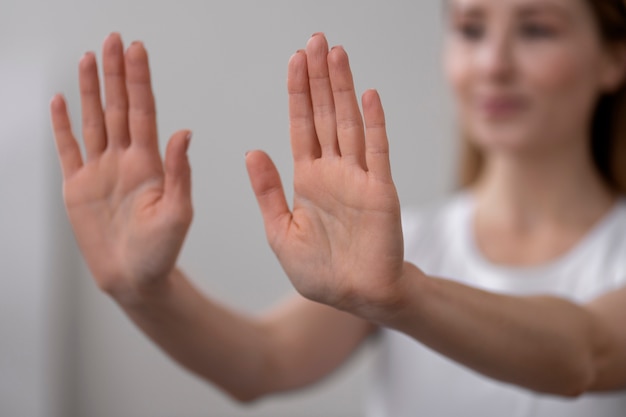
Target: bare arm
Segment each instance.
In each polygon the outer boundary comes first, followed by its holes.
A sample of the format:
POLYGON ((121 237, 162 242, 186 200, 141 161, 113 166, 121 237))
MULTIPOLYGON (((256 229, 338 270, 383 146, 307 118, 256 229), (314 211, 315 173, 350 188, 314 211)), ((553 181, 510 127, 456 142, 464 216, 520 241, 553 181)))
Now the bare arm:
POLYGON ((491 377, 541 392, 567 396, 576 396, 588 391, 620 390, 626 388, 626 332, 623 325, 626 314, 626 289, 607 294, 587 305, 578 305, 559 298, 547 296, 516 297, 491 293, 446 280, 427 276, 408 263, 401 290, 393 306, 388 306, 393 315, 379 315, 387 325, 407 333, 421 342, 463 364, 491 377))
POLYGON ((384 112, 376 91, 367 91, 362 97, 363 119, 358 106, 347 55, 341 47, 329 50, 325 37, 319 33, 309 40, 306 50, 297 53, 291 58, 289 76, 291 132, 294 163, 294 203, 291 211, 286 202, 278 174, 267 155, 257 152, 248 155, 248 168, 264 219, 268 240, 295 288, 305 297, 351 313, 368 321, 399 330, 455 360, 488 376, 538 391, 575 397, 584 391, 624 389, 626 383, 626 289, 609 294, 583 307, 554 297, 514 297, 495 294, 425 275, 414 266, 404 262, 399 203, 391 176, 384 112))
POLYGON ((240 401, 249 401, 264 395, 299 388, 319 380, 341 365, 373 329, 372 325, 347 313, 295 296, 257 318, 238 313, 200 294, 179 270, 175 269, 161 290, 152 291, 131 304, 121 305, 125 312, 145 333, 174 359, 191 371, 216 384, 240 401))
POLYGON ((63 186, 66 209, 81 251, 98 286, 113 297, 134 322, 172 357, 192 371, 211 381, 241 400, 249 400, 264 394, 299 387, 322 377, 344 360, 369 332, 371 325, 346 313, 299 298, 258 319, 239 314, 208 299, 198 292, 181 272, 174 267, 192 218, 191 173, 186 153, 189 142, 189 132, 184 130, 174 134, 168 144, 164 161, 159 154, 156 127, 156 114, 146 50, 141 43, 133 43, 125 53, 119 34, 112 34, 105 42, 103 49, 104 87, 106 107, 102 107, 97 67, 94 55, 88 52, 81 60, 79 70, 85 152, 83 156, 72 131, 64 99, 58 95, 51 102, 51 116, 64 179, 63 186))

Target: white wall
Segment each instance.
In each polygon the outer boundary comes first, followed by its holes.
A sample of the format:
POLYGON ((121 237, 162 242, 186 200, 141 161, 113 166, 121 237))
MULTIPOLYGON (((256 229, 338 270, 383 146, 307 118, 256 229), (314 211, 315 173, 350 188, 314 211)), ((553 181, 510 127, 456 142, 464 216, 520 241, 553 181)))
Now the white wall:
POLYGON ((80 1, 76 0, 35 1, 3 0, 0 6, 0 199, 0 262, 4 270, 0 282, 0 415, 31 417, 170 416, 359 416, 371 352, 367 349, 327 381, 307 391, 272 398, 246 408, 232 403, 216 390, 177 367, 135 329, 111 301, 96 290, 77 253, 60 202, 60 179, 46 112, 48 100, 56 90, 66 93, 76 124, 79 120, 76 63, 85 50, 99 50, 102 39, 111 31, 120 31, 126 41, 143 39, 151 56, 162 144, 175 129, 187 127, 195 131, 191 147, 194 186, 195 218, 180 262, 203 290, 239 309, 256 313, 292 291, 265 241, 260 216, 248 184, 243 157, 248 149, 263 148, 273 156, 289 189, 291 174, 285 83, 287 59, 316 31, 325 31, 331 43, 342 43, 350 55, 358 91, 373 87, 380 91, 387 114, 395 179, 403 204, 418 204, 440 196, 451 186, 454 163, 451 117, 440 69, 441 2, 349 0, 185 1, 174 2, 139 0, 80 1))

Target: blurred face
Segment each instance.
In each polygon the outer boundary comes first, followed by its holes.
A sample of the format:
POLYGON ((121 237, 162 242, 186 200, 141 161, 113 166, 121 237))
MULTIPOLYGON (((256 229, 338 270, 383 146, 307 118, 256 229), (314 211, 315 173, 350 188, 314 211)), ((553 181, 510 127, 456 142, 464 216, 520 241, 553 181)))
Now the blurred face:
POLYGON ((571 144, 575 140, 586 141, 594 108, 599 95, 613 87, 608 64, 608 53, 601 41, 592 12, 584 0, 449 0, 447 12, 448 24, 445 54, 446 72, 455 95, 462 128, 477 145, 487 152, 535 152, 571 144))

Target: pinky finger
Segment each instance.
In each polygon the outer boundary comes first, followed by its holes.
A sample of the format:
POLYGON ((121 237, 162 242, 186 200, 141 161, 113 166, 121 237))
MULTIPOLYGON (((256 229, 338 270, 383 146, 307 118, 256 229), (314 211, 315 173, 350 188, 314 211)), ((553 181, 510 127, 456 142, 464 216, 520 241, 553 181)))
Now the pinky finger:
POLYGON ((389 147, 386 130, 385 117, 380 98, 376 90, 368 90, 363 94, 362 101, 365 125, 366 129, 365 135, 366 149, 366 162, 368 169, 374 176, 383 181, 391 181, 391 170, 389 156, 389 147))
POLYGON ((82 167, 83 163, 79 146, 72 132, 71 126, 65 101, 63 97, 59 94, 54 97, 51 102, 50 107, 53 130, 58 153, 63 173, 64 180, 67 179, 82 167))

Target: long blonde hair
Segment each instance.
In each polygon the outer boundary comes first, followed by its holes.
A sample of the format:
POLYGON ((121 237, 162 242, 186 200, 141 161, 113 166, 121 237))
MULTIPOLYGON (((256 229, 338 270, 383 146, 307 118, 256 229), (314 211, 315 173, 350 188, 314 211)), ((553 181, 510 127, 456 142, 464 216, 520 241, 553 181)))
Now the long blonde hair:
MULTIPOLYGON (((591 150, 596 168, 610 187, 621 194, 626 194, 626 82, 617 91, 600 97, 594 113, 591 132, 591 150)), ((587 0, 595 16, 603 40, 607 46, 612 47, 620 45, 626 46, 626 0, 587 0)), ((475 183, 481 173, 484 163, 484 156, 480 149, 468 138, 464 135, 462 142, 459 178, 460 186, 466 187, 475 183)))

